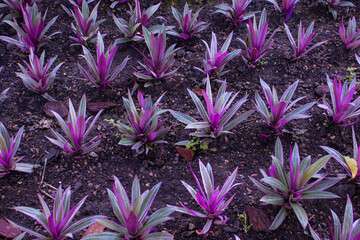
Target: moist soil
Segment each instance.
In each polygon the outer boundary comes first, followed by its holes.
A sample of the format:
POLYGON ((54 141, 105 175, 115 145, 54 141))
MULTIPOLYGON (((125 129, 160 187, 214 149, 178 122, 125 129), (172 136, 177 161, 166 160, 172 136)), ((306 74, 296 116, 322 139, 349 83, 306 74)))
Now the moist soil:
MULTIPOLYGON (((188 162, 175 150, 175 143, 188 138, 189 132, 168 113, 162 117, 172 128, 165 140, 170 143, 155 146, 148 155, 138 155, 128 147, 118 145, 117 129, 108 123, 106 119, 125 119, 122 97, 134 86, 135 80, 133 73, 142 57, 131 44, 120 44, 113 64, 120 64, 127 55, 132 58, 112 86, 103 92, 91 87, 79 71, 77 63, 86 64, 80 56, 83 50, 68 38, 74 34, 69 27, 72 21, 61 8, 61 3, 71 7, 66 0, 50 0, 40 2, 40 10, 48 10, 47 22, 55 16, 59 16, 50 32, 59 31, 63 32, 52 39, 39 51, 46 50, 46 58, 58 56, 57 63, 65 62, 58 72, 54 85, 49 94, 67 105, 69 97, 77 107, 83 94, 87 96, 88 102, 109 102, 117 104, 115 108, 105 110, 98 121, 94 134, 100 133, 102 141, 100 147, 91 155, 78 158, 66 156, 44 136, 52 136, 50 127, 60 131, 57 121, 44 113, 43 108, 47 100, 27 90, 15 73, 19 71, 18 63, 22 62, 21 57, 16 54, 19 50, 11 45, 0 42, 0 64, 4 69, 0 76, 0 90, 11 87, 8 98, 0 102, 0 119, 14 136, 21 125, 26 127, 17 156, 24 156, 23 162, 36 164, 35 172, 31 174, 11 173, 0 179, 0 192, 1 200, 0 217, 10 219, 19 224, 42 232, 41 227, 28 217, 13 210, 13 206, 28 206, 40 209, 37 193, 43 195, 47 201, 52 201, 42 192, 55 193, 49 185, 57 187, 61 183, 64 188, 71 186, 73 193, 72 200, 74 205, 84 196, 89 195, 76 220, 90 215, 101 214, 115 220, 106 190, 112 186, 113 175, 117 176, 129 192, 135 174, 139 177, 143 191, 162 181, 160 190, 152 206, 151 212, 170 204, 179 206, 179 200, 193 209, 200 210, 180 181, 185 181, 195 187, 195 181, 190 170, 189 163, 199 177, 198 159, 212 164, 216 185, 221 185, 235 168, 240 168, 235 182, 243 183, 229 193, 237 195, 224 214, 230 219, 225 226, 213 225, 206 236, 198 236, 196 232, 201 230, 207 220, 177 213, 172 214, 173 219, 158 227, 158 230, 167 231, 175 235, 175 239, 233 239, 234 233, 247 240, 264 239, 311 239, 307 229, 303 230, 294 213, 290 212, 283 224, 277 230, 267 231, 265 226, 273 220, 280 208, 275 206, 263 206, 259 201, 263 194, 250 182, 249 175, 259 180, 261 176, 259 169, 269 169, 276 137, 264 138, 258 135, 270 132, 259 114, 255 113, 228 134, 221 136, 210 144, 208 150, 197 149, 194 159, 188 162), (253 224, 246 233, 237 214, 244 213, 250 214, 251 207, 260 210, 263 217, 250 219, 253 224)), ((351 75, 346 68, 353 67, 359 68, 354 56, 357 51, 346 51, 337 33, 343 16, 346 21, 353 16, 360 20, 360 7, 339 9, 339 18, 335 21, 325 7, 311 1, 301 1, 295 7, 292 17, 286 23, 294 34, 301 20, 306 27, 315 19, 316 42, 328 39, 327 43, 297 61, 292 61, 292 49, 284 30, 275 34, 275 44, 263 60, 254 68, 249 68, 239 55, 224 68, 229 72, 221 77, 228 82, 228 91, 240 92, 239 96, 249 95, 247 103, 241 108, 242 112, 252 109, 256 90, 262 94, 259 79, 261 78, 281 93, 296 80, 300 80, 295 97, 306 96, 302 104, 312 101, 322 102, 322 96, 317 94, 315 90, 319 85, 326 85, 326 73, 333 77, 341 73, 343 77, 351 75)), ((205 47, 201 39, 210 42, 212 32, 216 33, 220 45, 230 32, 234 30, 234 37, 230 49, 243 48, 238 38, 246 38, 246 27, 244 21, 236 30, 229 24, 223 15, 215 14, 215 5, 222 1, 190 1, 192 9, 203 7, 200 15, 203 21, 211 23, 210 27, 197 35, 195 39, 184 43, 171 36, 168 37, 168 46, 175 43, 182 49, 177 52, 175 66, 179 68, 175 77, 158 85, 145 88, 140 82, 140 88, 146 96, 151 95, 154 100, 166 92, 161 107, 196 115, 196 109, 186 89, 197 89, 205 87, 201 83, 204 75, 193 67, 202 67, 202 59, 205 53, 205 47)), ((280 136, 287 156, 296 142, 299 146, 301 158, 312 155, 313 161, 326 154, 319 146, 330 146, 347 155, 352 155, 351 127, 339 127, 327 123, 323 110, 315 106, 308 112, 313 116, 308 119, 289 122, 285 127, 286 132, 280 136)), ((303 203, 313 228, 324 237, 329 237, 330 208, 342 218, 348 193, 354 205, 354 219, 359 218, 360 201, 358 197, 359 188, 344 180, 330 190, 338 194, 340 198, 332 200, 310 200, 303 203)), ((100 27, 101 33, 106 34, 106 46, 121 36, 112 18, 113 13, 118 17, 126 18, 127 4, 117 6, 115 10, 111 10, 108 3, 102 2, 99 8, 99 19, 107 19, 100 27)), ((264 1, 255 1, 247 8, 251 11, 260 11, 266 6, 271 31, 283 24, 285 17, 264 1)), ((170 8, 171 4, 182 12, 184 1, 163 1, 155 16, 165 16, 167 25, 175 25, 170 8)), ((343 168, 332 159, 323 171, 329 176, 344 172, 343 168)), ((3 23, 0 27, 0 34, 15 37, 17 33, 9 26, 3 23)), ((142 52, 147 53, 144 43, 133 44, 142 52)), ((151 0, 140 3, 145 8, 158 2, 151 0)), ((213 82, 214 93, 219 88, 220 84, 213 82)), ((355 131, 359 134, 359 124, 355 124, 355 131)), ((83 232, 76 234, 76 239, 80 239, 83 232)), ((93 111, 87 115, 96 115, 93 111)))

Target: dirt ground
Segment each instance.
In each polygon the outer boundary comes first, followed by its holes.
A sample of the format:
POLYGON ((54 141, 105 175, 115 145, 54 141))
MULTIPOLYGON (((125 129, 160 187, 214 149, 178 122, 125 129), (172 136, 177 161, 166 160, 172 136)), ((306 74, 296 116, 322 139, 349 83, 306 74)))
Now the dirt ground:
MULTIPOLYGON (((86 64, 79 55, 82 51, 80 46, 72 46, 73 42, 68 37, 74 35, 69 27, 72 21, 61 8, 61 3, 70 6, 66 0, 49 0, 40 2, 40 10, 48 9, 47 21, 56 16, 60 16, 49 32, 62 31, 44 46, 47 58, 58 55, 58 62, 65 62, 59 71, 50 94, 67 105, 69 97, 77 107, 83 93, 87 96, 89 102, 112 102, 118 105, 103 112, 93 133, 100 132, 102 143, 92 156, 76 158, 66 156, 44 136, 52 136, 49 128, 60 129, 56 119, 47 116, 43 110, 46 99, 27 90, 15 73, 20 70, 17 64, 22 60, 15 53, 19 49, 0 41, 0 64, 4 69, 0 76, 0 90, 11 87, 8 98, 0 102, 0 119, 13 135, 22 126, 26 126, 18 156, 25 156, 23 161, 36 164, 34 174, 11 173, 0 179, 0 193, 1 199, 0 218, 7 218, 21 225, 34 228, 32 219, 13 211, 12 206, 23 206, 40 207, 36 194, 41 191, 52 192, 41 181, 45 158, 51 156, 45 171, 44 182, 56 187, 61 183, 65 187, 71 186, 73 191, 73 203, 78 202, 83 196, 89 195, 77 219, 88 215, 103 214, 115 220, 106 190, 113 183, 112 175, 116 175, 129 191, 133 177, 138 175, 143 190, 149 188, 162 180, 162 185, 151 210, 156 210, 169 204, 175 205, 182 201, 194 209, 199 208, 179 180, 195 185, 188 163, 175 149, 175 142, 187 139, 189 132, 168 113, 163 116, 167 125, 173 125, 165 139, 170 143, 156 146, 148 156, 135 154, 130 148, 118 145, 120 139, 115 136, 117 129, 108 124, 105 119, 120 119, 125 117, 122 99, 134 85, 133 68, 139 67, 137 60, 141 60, 141 55, 129 44, 120 45, 114 64, 120 64, 127 55, 132 58, 112 86, 103 92, 89 86, 77 67, 77 62, 86 64)), ((199 177, 198 158, 205 163, 210 162, 214 170, 216 184, 221 185, 229 174, 238 166, 239 172, 236 181, 244 183, 230 192, 237 195, 225 213, 229 220, 226 226, 213 225, 207 236, 198 236, 194 230, 201 230, 206 220, 176 213, 172 215, 174 219, 163 224, 159 229, 173 233, 176 239, 233 239, 233 233, 247 240, 263 239, 280 240, 311 239, 308 232, 303 230, 294 213, 290 213, 283 224, 275 231, 256 231, 259 225, 272 221, 279 207, 261 205, 259 201, 263 194, 251 183, 249 176, 261 179, 260 168, 267 169, 271 163, 270 156, 274 149, 275 138, 263 138, 258 135, 268 131, 259 114, 255 113, 233 130, 233 134, 223 135, 209 145, 209 150, 196 151, 196 155, 190 163, 199 177), (245 233, 237 214, 251 211, 251 207, 259 210, 265 216, 245 233)), ((338 19, 334 20, 324 7, 311 1, 302 0, 296 5, 291 18, 286 23, 294 34, 300 21, 306 26, 315 19, 316 42, 328 39, 327 43, 311 52, 301 60, 292 61, 292 49, 284 30, 275 34, 275 43, 263 62, 255 68, 248 68, 239 55, 224 68, 230 71, 222 77, 228 81, 228 89, 235 92, 240 91, 240 96, 249 95, 249 99, 240 111, 255 109, 253 104, 255 92, 261 90, 259 78, 274 86, 281 93, 297 79, 301 81, 294 97, 307 96, 301 103, 315 101, 322 102, 322 97, 314 91, 320 85, 326 85, 326 73, 333 77, 340 72, 345 76, 350 74, 346 68, 353 67, 359 68, 354 56, 356 51, 345 51, 338 33, 342 15, 347 22, 349 17, 354 16, 360 21, 360 6, 340 9, 338 19)), ((203 8, 200 15, 203 21, 211 23, 210 27, 189 42, 184 43, 173 37, 168 36, 168 46, 174 43, 183 48, 177 52, 175 65, 179 70, 174 78, 159 85, 146 88, 139 86, 146 96, 151 95, 155 100, 166 91, 161 107, 194 114, 196 109, 186 89, 202 88, 201 81, 204 75, 193 67, 201 67, 206 48, 200 39, 210 42, 211 32, 215 32, 221 44, 230 32, 235 30, 230 49, 243 48, 238 38, 246 38, 246 25, 242 22, 237 30, 232 28, 221 14, 215 14, 215 6, 222 1, 188 1, 194 9, 203 8)), ((298 142, 301 156, 311 155, 314 160, 326 154, 319 146, 330 146, 349 156, 352 150, 351 128, 326 125, 324 111, 315 105, 309 112, 312 118, 290 122, 284 127, 289 132, 280 136, 287 156, 293 143, 298 142)), ((354 219, 359 218, 360 201, 358 197, 358 188, 344 180, 332 188, 341 198, 333 200, 316 200, 303 202, 313 228, 328 237, 328 220, 331 208, 342 218, 346 201, 346 194, 351 195, 355 210, 354 219)), ((100 3, 98 19, 107 19, 100 27, 101 33, 106 34, 106 46, 121 35, 112 18, 112 12, 118 17, 126 18, 127 4, 117 6, 113 12, 106 3, 100 3)), ((261 11, 265 6, 268 12, 269 28, 273 30, 285 22, 285 17, 266 1, 254 1, 247 8, 251 11, 261 11)), ((182 13, 184 1, 163 1, 155 16, 165 16, 167 25, 176 25, 170 10, 171 3, 182 13)), ((323 171, 330 176, 345 171, 332 159, 323 171)), ((0 35, 15 36, 15 31, 4 23, 0 28, 0 35)), ((146 8, 159 1, 147 0, 140 4, 146 8)), ((146 53, 145 43, 137 43, 136 47, 146 53)), ((359 133, 359 124, 355 124, 355 131, 359 133)), ((214 86, 217 90, 221 86, 215 82, 214 86)), ((41 227, 36 224, 35 229, 40 232, 41 227)), ((82 232, 75 236, 80 239, 82 232)), ((93 111, 87 115, 96 115, 93 111)))

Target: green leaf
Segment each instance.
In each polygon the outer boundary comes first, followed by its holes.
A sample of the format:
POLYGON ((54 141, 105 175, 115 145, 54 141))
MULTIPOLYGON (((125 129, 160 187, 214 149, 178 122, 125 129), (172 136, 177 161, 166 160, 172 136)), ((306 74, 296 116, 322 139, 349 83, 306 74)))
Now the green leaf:
POLYGON ((267 178, 262 178, 261 181, 266 183, 275 188, 285 193, 289 192, 288 191, 288 188, 279 180, 275 178, 271 177, 265 177, 267 178))
POLYGON ((313 239, 314 240, 322 240, 319 236, 310 225, 309 223, 309 227, 311 235, 313 239))
POLYGON ((184 128, 187 129, 203 129, 207 128, 211 126, 210 123, 206 122, 195 122, 190 124, 189 124, 184 128))
POLYGON ((335 212, 334 212, 331 210, 333 220, 334 224, 334 229, 333 234, 334 232, 334 238, 337 239, 342 239, 340 238, 341 230, 341 226, 340 221, 338 217, 335 212))
POLYGON ((39 239, 47 239, 47 237, 34 231, 27 228, 21 226, 9 220, 7 220, 10 224, 19 229, 22 231, 23 231, 29 234, 38 238, 39 239))
POLYGON ((295 213, 303 228, 305 229, 308 224, 308 217, 306 212, 302 206, 298 203, 294 203, 290 202, 290 204, 295 213))
POLYGON ((299 198, 302 199, 327 199, 338 198, 340 197, 335 194, 328 192, 317 191, 315 192, 309 192, 303 193, 303 195, 299 198))
POLYGON ((258 181, 251 177, 249 177, 252 182, 253 182, 256 187, 257 187, 263 192, 267 194, 275 194, 277 193, 273 190, 269 188, 258 182, 258 181))
POLYGON ((318 160, 314 163, 304 172, 303 177, 300 182, 300 186, 304 186, 309 180, 311 178, 318 172, 321 170, 331 157, 328 155, 326 155, 318 160))
POLYGON ((276 216, 274 220, 269 228, 270 230, 274 230, 278 228, 282 223, 287 215, 285 207, 283 205, 280 210, 276 216))
POLYGON ((351 232, 353 223, 353 206, 352 204, 349 196, 347 196, 347 201, 344 214, 344 218, 342 228, 342 239, 346 239, 351 232))
POLYGON ((207 112, 206 112, 204 107, 199 98, 189 89, 188 90, 188 91, 193 101, 196 106, 199 113, 203 119, 205 121, 210 122, 209 116, 208 116, 207 112))
POLYGON ((171 115, 177 119, 179 121, 186 124, 191 124, 195 122, 197 122, 197 120, 191 117, 190 116, 183 113, 171 110, 170 111, 171 115))
POLYGON ((122 238, 123 236, 123 235, 118 233, 112 232, 104 232, 100 233, 97 233, 89 235, 81 239, 84 240, 118 240, 122 238))
POLYGON ((267 195, 263 197, 259 200, 262 202, 263 202, 274 205, 278 205, 283 206, 285 203, 284 198, 280 195, 267 195))
POLYGON ((63 233, 64 235, 70 233, 75 233, 80 231, 86 228, 92 224, 98 219, 101 219, 106 217, 104 216, 99 215, 95 215, 93 216, 87 217, 80 220, 69 226, 63 233))
POLYGON ((175 208, 171 207, 168 206, 159 210, 154 213, 149 217, 144 225, 139 231, 144 232, 166 221, 170 220, 172 219, 168 216, 175 211, 175 208))
POLYGON ((131 202, 134 207, 134 205, 135 203, 141 194, 139 179, 138 179, 136 175, 133 181, 132 188, 132 195, 131 202))
POLYGON ((171 234, 169 233, 160 232, 156 233, 151 233, 143 239, 146 240, 173 240, 174 238, 175 237, 171 234))
POLYGON ((118 224, 116 224, 116 223, 106 219, 97 219, 96 222, 97 222, 112 230, 113 230, 125 235, 129 233, 128 232, 127 229, 123 227, 118 224))

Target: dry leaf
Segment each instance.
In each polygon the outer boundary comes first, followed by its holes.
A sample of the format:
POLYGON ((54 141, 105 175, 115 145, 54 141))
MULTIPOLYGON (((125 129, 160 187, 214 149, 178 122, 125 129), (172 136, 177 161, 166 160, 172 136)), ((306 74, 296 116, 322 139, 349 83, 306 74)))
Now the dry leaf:
POLYGON ((176 149, 179 154, 187 160, 190 161, 194 158, 195 154, 195 152, 193 150, 185 148, 178 146, 176 146, 176 149))
POLYGON ((44 109, 43 109, 46 114, 51 117, 54 117, 54 115, 51 111, 57 112, 62 118, 66 117, 68 113, 68 109, 65 107, 64 103, 59 101, 54 101, 56 102, 48 102, 44 105, 44 109))

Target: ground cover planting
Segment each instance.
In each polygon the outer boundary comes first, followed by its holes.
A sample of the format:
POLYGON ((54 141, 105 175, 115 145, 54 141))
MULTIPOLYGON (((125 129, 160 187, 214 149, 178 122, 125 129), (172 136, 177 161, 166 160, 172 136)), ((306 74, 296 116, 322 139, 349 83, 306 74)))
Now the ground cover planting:
POLYGON ((218 240, 243 239, 316 239, 349 240, 360 239, 359 165, 360 103, 357 75, 360 68, 359 48, 360 44, 360 4, 355 1, 327 0, 208 0, 170 1, 150 0, 0 0, 0 237, 19 239, 214 239, 218 240))

